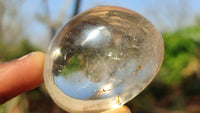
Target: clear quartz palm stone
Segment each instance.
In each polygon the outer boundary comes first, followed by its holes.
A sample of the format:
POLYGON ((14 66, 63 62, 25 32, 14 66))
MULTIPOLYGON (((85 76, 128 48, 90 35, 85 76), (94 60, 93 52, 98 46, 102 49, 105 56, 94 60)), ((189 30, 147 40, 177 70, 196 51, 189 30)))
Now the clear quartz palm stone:
POLYGON ((62 29, 58 32, 49 46, 45 62, 44 71, 44 76, 45 84, 53 100, 63 109, 70 112, 99 112, 118 107, 123 105, 141 92, 153 79, 157 73, 162 63, 164 52, 164 46, 162 38, 158 30, 145 18, 137 13, 130 10, 119 7, 105 6, 101 6, 90 9, 78 15, 61 28, 62 29))

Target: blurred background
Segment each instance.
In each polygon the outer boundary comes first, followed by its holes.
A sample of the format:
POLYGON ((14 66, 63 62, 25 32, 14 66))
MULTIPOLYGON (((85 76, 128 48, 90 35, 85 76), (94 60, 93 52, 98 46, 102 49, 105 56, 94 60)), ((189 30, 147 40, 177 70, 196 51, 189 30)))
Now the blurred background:
MULTIPOLYGON (((164 61, 159 73, 150 85, 141 93, 126 105, 131 107, 135 113, 200 113, 200 6, 200 0, 121 0, 54 0, 0 0, 0 63, 14 59, 33 51, 39 50, 45 52, 50 42, 57 30, 71 19, 75 15, 87 9, 100 5, 107 5, 120 6, 137 12, 141 14, 151 21, 162 34, 165 45, 165 54, 164 61)), ((0 113, 66 113, 53 103, 45 90, 44 85, 41 86, 33 90, 23 94, 0 106, 0 113)))

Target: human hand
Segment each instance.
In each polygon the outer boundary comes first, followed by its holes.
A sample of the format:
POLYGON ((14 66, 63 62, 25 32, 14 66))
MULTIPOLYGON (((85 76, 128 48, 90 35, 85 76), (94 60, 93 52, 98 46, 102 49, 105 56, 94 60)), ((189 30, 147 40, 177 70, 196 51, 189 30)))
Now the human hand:
MULTIPOLYGON (((41 52, 33 52, 18 59, 8 62, 0 64, 0 104, 2 104, 9 100, 10 99, 22 93, 33 89, 39 86, 43 81, 43 67, 45 56, 45 54, 41 52)), ((111 110, 109 110, 101 113, 131 113, 129 109, 125 106, 115 109, 111 110)))

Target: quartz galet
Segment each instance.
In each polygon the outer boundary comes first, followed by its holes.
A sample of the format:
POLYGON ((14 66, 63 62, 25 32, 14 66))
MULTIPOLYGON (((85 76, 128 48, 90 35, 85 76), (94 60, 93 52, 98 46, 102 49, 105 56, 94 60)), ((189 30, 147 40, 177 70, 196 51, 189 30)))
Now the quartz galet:
POLYGON ((149 21, 139 14, 130 10, 121 7, 105 6, 100 6, 88 10, 78 15, 61 28, 61 29, 56 35, 50 45, 48 50, 45 62, 44 73, 45 84, 53 100, 61 107, 67 111, 72 112, 98 112, 110 109, 124 105, 125 103, 129 101, 141 92, 153 79, 157 73, 162 63, 164 52, 164 47, 162 38, 159 32, 149 21))

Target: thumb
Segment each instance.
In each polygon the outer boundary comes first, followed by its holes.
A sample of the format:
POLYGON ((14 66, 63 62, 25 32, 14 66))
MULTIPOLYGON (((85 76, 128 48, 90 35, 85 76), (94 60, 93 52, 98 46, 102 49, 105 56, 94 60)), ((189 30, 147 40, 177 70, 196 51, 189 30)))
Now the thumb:
POLYGON ((43 69, 44 57, 45 57, 44 53, 40 52, 33 52, 33 53, 26 55, 18 59, 8 62, 1 64, 0 65, 0 81, 1 85, 0 86, 0 104, 1 104, 14 97, 24 92, 35 88, 41 84, 43 80, 43 69))

